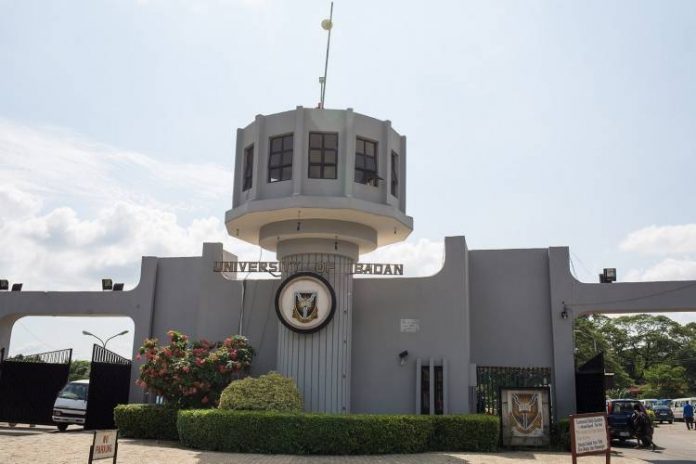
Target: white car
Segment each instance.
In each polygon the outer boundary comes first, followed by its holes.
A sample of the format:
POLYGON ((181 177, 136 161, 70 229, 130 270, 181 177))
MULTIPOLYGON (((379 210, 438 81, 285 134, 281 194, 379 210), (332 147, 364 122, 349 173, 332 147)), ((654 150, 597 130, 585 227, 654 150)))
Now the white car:
POLYGON ((78 380, 69 383, 60 391, 54 405, 52 419, 57 425, 59 431, 65 431, 69 424, 85 425, 89 384, 89 380, 78 380))

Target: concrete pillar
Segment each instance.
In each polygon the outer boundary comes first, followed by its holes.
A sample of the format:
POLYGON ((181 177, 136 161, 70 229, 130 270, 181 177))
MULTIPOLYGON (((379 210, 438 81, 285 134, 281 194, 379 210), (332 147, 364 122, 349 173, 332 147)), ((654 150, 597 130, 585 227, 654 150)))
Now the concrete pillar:
POLYGON ((16 315, 8 315, 0 319, 0 349, 4 348, 5 352, 5 357, 9 357, 9 353, 12 329, 14 324, 20 317, 19 315, 16 315))
MULTIPOLYGON (((336 297, 336 308, 332 320, 324 327, 316 332, 308 334, 297 333, 278 323, 278 372, 295 380, 303 397, 305 412, 350 413, 350 386, 352 307, 352 290, 353 280, 350 272, 354 260, 346 256, 323 253, 307 253, 286 256, 279 259, 283 265, 293 264, 293 273, 296 264, 298 271, 313 271, 318 263, 329 264, 327 271, 321 274, 333 287, 336 297)), ((293 274, 284 272, 283 279, 293 274)))

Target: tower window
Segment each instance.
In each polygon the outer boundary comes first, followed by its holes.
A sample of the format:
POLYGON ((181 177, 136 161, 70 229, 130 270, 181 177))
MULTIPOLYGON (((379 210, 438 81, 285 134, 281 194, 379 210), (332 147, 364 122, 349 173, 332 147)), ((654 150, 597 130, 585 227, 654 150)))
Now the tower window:
POLYGON ((354 180, 358 183, 376 186, 378 181, 376 159, 377 161, 377 142, 357 137, 356 142, 355 171, 354 180))
POLYGON ((253 184, 254 147, 255 146, 251 145, 245 149, 244 153, 243 176, 243 191, 249 190, 253 184))
POLYGON ((309 132, 309 151, 308 178, 331 179, 337 179, 337 159, 338 137, 338 133, 329 133, 309 132))
POLYGON ((288 180, 292 179, 293 140, 293 134, 279 136, 270 138, 270 148, 268 166, 268 182, 270 183, 288 180))
POLYGON ((398 179, 399 175, 399 156, 396 152, 392 151, 391 154, 391 193, 394 197, 398 197, 399 183, 398 179))

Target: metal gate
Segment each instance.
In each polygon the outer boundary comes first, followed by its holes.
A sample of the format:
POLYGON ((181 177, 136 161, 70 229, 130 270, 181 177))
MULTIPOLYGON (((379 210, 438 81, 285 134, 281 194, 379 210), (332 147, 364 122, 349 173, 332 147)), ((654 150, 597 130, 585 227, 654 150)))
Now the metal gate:
POLYGON ((45 425, 53 425, 52 416, 53 407, 58 393, 68 381, 72 349, 35 354, 26 356, 18 355, 13 358, 5 359, 0 363, 0 421, 14 423, 23 423, 45 425))
POLYGON ((598 355, 588 361, 577 369, 575 374, 576 392, 576 408, 578 413, 602 412, 606 410, 605 372, 604 355, 602 351, 598 355))
POLYGON ((106 429, 115 428, 113 417, 113 412, 115 405, 128 403, 131 371, 131 361, 95 344, 93 350, 90 373, 90 378, 85 429, 106 429))
POLYGON ((549 387, 551 378, 551 369, 538 367, 523 368, 509 367, 477 366, 477 373, 476 400, 476 409, 478 413, 485 413, 494 415, 498 415, 499 403, 500 387, 549 387))

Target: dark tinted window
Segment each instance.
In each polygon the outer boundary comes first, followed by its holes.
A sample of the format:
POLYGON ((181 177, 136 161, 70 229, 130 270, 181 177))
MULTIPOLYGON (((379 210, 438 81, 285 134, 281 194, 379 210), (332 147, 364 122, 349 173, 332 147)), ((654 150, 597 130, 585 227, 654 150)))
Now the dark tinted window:
POLYGON ((337 163, 338 133, 328 133, 310 132, 309 137, 308 172, 308 178, 333 179, 337 179, 337 163))
POLYGON ((293 134, 289 134, 270 138, 270 147, 268 165, 268 183, 276 182, 288 180, 292 178, 293 138, 293 134))
POLYGON ((396 152, 392 151, 391 156, 391 193, 393 197, 398 197, 399 182, 399 156, 396 152))
POLYGON ((377 142, 357 137, 356 141, 355 170, 354 179, 356 183, 367 184, 377 186, 378 177, 377 176, 377 142))
POLYGON ((253 144, 245 149, 244 155, 243 176, 243 191, 249 190, 253 184, 253 165, 254 149, 253 144))

